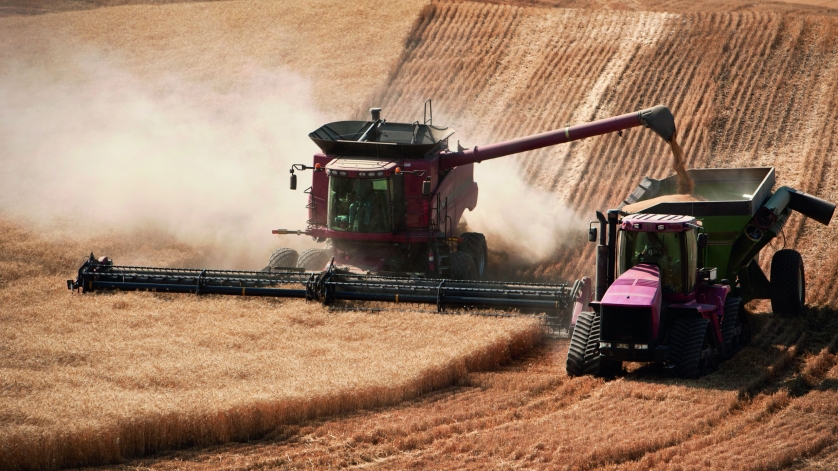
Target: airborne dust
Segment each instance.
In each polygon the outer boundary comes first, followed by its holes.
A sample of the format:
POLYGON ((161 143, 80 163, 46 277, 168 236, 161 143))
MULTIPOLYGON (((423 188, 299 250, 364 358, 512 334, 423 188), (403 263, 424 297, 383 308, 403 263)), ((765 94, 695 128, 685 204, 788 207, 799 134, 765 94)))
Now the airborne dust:
POLYGON ((262 269, 272 249, 282 244, 302 248, 310 239, 301 236, 280 241, 269 232, 274 228, 304 229, 306 219, 305 200, 308 174, 300 174, 300 189, 294 193, 288 189, 288 168, 294 162, 308 162, 316 149, 306 135, 323 122, 310 101, 308 83, 299 76, 280 70, 249 70, 242 81, 225 85, 199 83, 172 76, 137 77, 120 66, 119 58, 62 46, 56 40, 48 50, 38 56, 8 53, 0 67, 0 203, 6 216, 20 217, 44 226, 70 225, 74 230, 93 235, 104 229, 158 231, 201 248, 206 255, 206 263, 225 268, 262 269))

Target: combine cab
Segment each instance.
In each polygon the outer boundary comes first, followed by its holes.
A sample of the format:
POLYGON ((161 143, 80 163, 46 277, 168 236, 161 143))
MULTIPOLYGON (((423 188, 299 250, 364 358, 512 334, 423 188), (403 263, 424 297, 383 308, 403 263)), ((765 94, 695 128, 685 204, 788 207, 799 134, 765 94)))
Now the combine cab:
MULTIPOLYGON (((612 377, 620 372, 625 361, 662 363, 680 377, 697 377, 716 359, 731 356, 748 338, 749 333, 744 304, 753 299, 770 299, 774 312, 788 317, 803 313, 805 302, 805 282, 803 261, 799 253, 790 249, 779 250, 773 254, 770 282, 758 264, 759 252, 779 234, 793 209, 823 224, 828 224, 835 209, 834 204, 787 187, 782 187, 772 194, 774 168, 690 169, 689 174, 695 182, 695 194, 687 201, 674 195, 678 177, 657 180, 646 178, 618 209, 597 215, 601 230, 597 256, 596 300, 590 304, 593 310, 580 313, 576 319, 567 359, 567 372, 572 375, 592 374, 612 377)), ((592 226, 588 239, 597 241, 597 229, 592 226)))

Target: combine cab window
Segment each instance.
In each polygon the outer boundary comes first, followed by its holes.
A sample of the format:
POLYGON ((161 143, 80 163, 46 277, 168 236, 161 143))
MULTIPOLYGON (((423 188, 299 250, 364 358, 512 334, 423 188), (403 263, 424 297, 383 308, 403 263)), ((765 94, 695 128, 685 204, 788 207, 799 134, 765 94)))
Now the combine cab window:
POLYGON ((328 212, 329 229, 338 231, 366 233, 378 233, 393 232, 391 205, 390 187, 388 179, 369 179, 330 177, 329 201, 328 212))
POLYGON ((620 249, 619 270, 620 274, 640 263, 650 263, 660 266, 663 294, 685 293, 692 288, 686 278, 686 266, 690 263, 687 259, 685 237, 685 233, 670 233, 636 232, 622 231, 620 238, 620 249))

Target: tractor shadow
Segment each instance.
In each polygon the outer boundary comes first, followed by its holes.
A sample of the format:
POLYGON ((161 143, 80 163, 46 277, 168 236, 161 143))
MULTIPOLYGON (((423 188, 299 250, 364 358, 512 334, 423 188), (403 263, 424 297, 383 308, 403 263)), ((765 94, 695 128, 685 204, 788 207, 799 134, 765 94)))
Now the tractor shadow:
POLYGON ((835 366, 838 356, 834 355, 838 349, 838 311, 831 308, 809 307, 803 315, 796 318, 784 318, 765 311, 749 314, 752 337, 750 342, 729 359, 715 362, 703 375, 696 379, 685 379, 673 377, 661 365, 627 364, 621 377, 623 381, 664 385, 678 385, 693 388, 738 392, 741 398, 763 393, 771 393, 785 388, 793 397, 803 395, 812 390, 835 389, 838 384, 838 380, 824 377, 828 370, 835 366), (822 358, 817 368, 809 366, 819 354, 822 358))

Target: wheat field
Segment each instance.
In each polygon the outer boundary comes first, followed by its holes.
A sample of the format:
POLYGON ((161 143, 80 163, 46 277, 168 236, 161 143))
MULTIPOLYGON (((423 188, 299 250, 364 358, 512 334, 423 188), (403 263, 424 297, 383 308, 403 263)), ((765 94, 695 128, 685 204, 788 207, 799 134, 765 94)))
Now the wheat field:
MULTIPOLYGON (((758 470, 831 470, 838 464, 838 339, 835 231, 794 215, 780 243, 803 252, 811 307, 803 319, 774 318, 767 303, 752 303, 753 343, 707 377, 688 381, 670 379, 651 368, 631 364, 620 379, 568 378, 564 373, 566 341, 539 343, 540 329, 531 322, 403 312, 333 312, 299 302, 165 296, 146 292, 91 296, 69 295, 63 284, 90 249, 127 262, 200 267, 217 247, 193 244, 158 228, 130 231, 109 227, 80 231, 77 220, 49 227, 4 215, 0 249, 3 353, 0 417, 0 467, 47 468, 114 463, 128 457, 157 455, 119 464, 116 469, 334 469, 365 467, 389 469, 758 470)), ((323 118, 363 117, 370 106, 381 106, 387 119, 413 121, 424 98, 434 98, 435 121, 453 126, 464 145, 482 144, 664 103, 672 107, 689 167, 772 165, 780 183, 838 201, 835 172, 838 81, 838 29, 834 12, 818 6, 751 2, 524 0, 491 2, 442 1, 405 3, 382 10, 373 4, 319 2, 300 9, 283 2, 223 2, 127 6, 0 19, 4 58, 19 50, 39 60, 62 62, 62 56, 40 55, 52 35, 91 49, 147 81, 166 72, 224 93, 255 70, 289 69, 310 81, 312 98, 323 118)), ((516 157, 520 178, 583 217, 617 204, 644 175, 659 177, 671 174, 670 152, 657 138, 639 129, 516 157)), ((593 254, 580 228, 548 258, 521 268, 518 275, 550 280, 590 274, 593 254)))
POLYGON ((278 427, 355 410, 394 404, 458 382, 469 372, 494 367, 532 348, 541 339, 541 326, 532 319, 477 318, 466 315, 445 316, 392 309, 376 312, 327 310, 320 305, 299 300, 272 300, 134 293, 71 296, 63 285, 84 246, 96 245, 127 256, 139 252, 157 264, 181 266, 198 256, 195 250, 164 234, 115 234, 68 243, 59 242, 67 233, 40 235, 24 225, 4 222, 0 224, 0 266, 4 274, 0 290, 2 351, 0 383, 0 469, 42 469, 108 463, 165 449, 255 439, 278 427))

